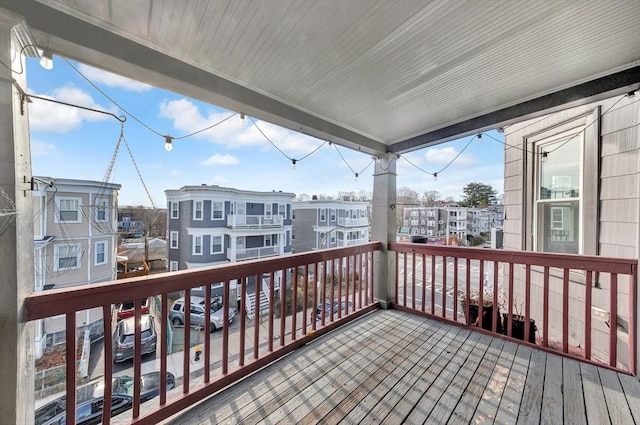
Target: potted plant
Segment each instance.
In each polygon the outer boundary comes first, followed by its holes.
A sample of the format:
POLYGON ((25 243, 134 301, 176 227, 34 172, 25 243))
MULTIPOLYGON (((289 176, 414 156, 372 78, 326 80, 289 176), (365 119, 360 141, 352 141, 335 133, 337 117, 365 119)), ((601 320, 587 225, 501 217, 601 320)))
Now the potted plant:
MULTIPOLYGON (((511 337, 524 341, 525 339, 525 317, 522 313, 522 304, 519 305, 514 302, 514 311, 511 320, 512 324, 511 337)), ((534 319, 529 318, 529 335, 528 342, 535 344, 536 342, 536 336, 535 336, 537 329, 534 319)), ((508 313, 503 313, 503 321, 504 335, 509 335, 509 317, 508 313)))
POLYGON ((494 305, 493 292, 484 288, 482 300, 482 318, 480 321, 479 314, 480 297, 478 291, 473 291, 467 295, 464 291, 461 295, 460 304, 465 316, 465 321, 467 325, 475 326, 479 326, 486 330, 493 331, 492 318, 494 313, 494 308, 498 309, 496 316, 495 328, 497 333, 503 333, 503 326, 500 314, 500 305, 494 305), (466 304, 468 299, 469 303, 469 316, 467 316, 466 304))

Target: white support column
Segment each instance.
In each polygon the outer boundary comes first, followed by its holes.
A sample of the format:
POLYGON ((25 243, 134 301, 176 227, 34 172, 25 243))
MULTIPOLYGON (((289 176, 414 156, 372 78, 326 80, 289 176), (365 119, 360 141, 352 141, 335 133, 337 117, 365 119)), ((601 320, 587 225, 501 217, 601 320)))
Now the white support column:
POLYGON ((397 156, 393 154, 384 154, 375 162, 372 218, 372 231, 371 240, 382 242, 382 250, 374 253, 374 298, 380 302, 382 307, 386 308, 389 302, 394 301, 396 296, 394 283, 396 266, 395 255, 387 253, 387 243, 396 241, 396 220, 395 216, 396 188, 396 162, 397 156))
POLYGON ((27 114, 25 105, 24 116, 21 112, 21 96, 13 82, 23 88, 27 86, 20 41, 29 40, 29 34, 20 23, 20 18, 0 9, 0 60, 13 69, 0 64, 0 210, 15 209, 16 215, 0 217, 0 267, 2 274, 0 285, 0 334, 2 338, 0 345, 0 383, 0 402, 1 422, 9 424, 34 424, 34 323, 23 322, 24 309, 23 304, 25 296, 34 291, 34 257, 32 203, 29 181, 31 177, 31 168, 27 114))

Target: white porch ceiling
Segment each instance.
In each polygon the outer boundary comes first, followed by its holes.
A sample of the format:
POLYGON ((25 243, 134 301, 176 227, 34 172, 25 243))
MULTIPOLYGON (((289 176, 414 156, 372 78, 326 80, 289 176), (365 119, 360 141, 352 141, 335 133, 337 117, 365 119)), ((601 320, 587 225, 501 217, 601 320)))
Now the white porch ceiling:
POLYGON ((640 85, 640 0, 600 1, 524 1, 502 0, 469 1, 365 0, 230 0, 226 1, 188 0, 1 0, 0 7, 22 15, 41 47, 51 47, 55 53, 122 75, 367 152, 404 152, 502 125, 522 116, 529 117, 560 108, 568 102, 585 102, 601 96, 628 91, 640 85))

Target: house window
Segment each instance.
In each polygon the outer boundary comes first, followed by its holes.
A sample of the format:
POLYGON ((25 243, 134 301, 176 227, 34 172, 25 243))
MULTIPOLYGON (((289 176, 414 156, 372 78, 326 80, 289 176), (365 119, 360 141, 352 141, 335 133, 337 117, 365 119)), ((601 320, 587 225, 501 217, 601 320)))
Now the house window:
POLYGON ((195 255, 202 255, 203 251, 202 250, 202 236, 193 236, 193 245, 192 254, 195 255))
POLYGON ((214 254, 221 253, 223 252, 222 241, 222 237, 220 236, 212 236, 211 239, 211 253, 214 254))
POLYGON ((264 246, 272 246, 272 235, 265 235, 264 238, 264 246))
POLYGON ((333 246, 336 242, 336 238, 335 233, 332 233, 330 237, 330 242, 333 246))
POLYGON ((335 209, 331 209, 330 214, 330 218, 331 222, 335 222, 336 220, 336 211, 335 209))
POLYGON ((106 241, 95 242, 95 265, 102 265, 107 263, 106 251, 107 243, 106 241))
POLYGON ((177 202, 170 202, 170 209, 171 213, 170 215, 171 219, 178 219, 179 217, 179 203, 177 202))
POLYGON ((284 218, 286 218, 286 205, 284 204, 279 204, 278 207, 278 214, 284 218))
POLYGON ((56 208, 57 206, 56 222, 77 223, 81 223, 80 206, 81 198, 56 198, 56 208))
POLYGON ((95 220, 98 222, 104 222, 108 221, 108 204, 106 199, 97 199, 96 202, 96 211, 95 220))
POLYGON ((326 221, 326 210, 324 209, 320 209, 320 221, 326 221))
POLYGON ((272 216, 272 204, 265 204, 265 216, 270 217, 272 216))
POLYGON ((178 269, 178 262, 176 261, 170 261, 169 264, 169 271, 177 271, 178 269))
POLYGON ((599 108, 589 114, 553 127, 527 139, 529 151, 535 153, 529 157, 527 165, 529 187, 533 187, 526 215, 531 224, 531 236, 524 242, 534 251, 592 255, 596 253, 597 217, 598 153, 599 125, 589 125, 599 119, 599 108))
POLYGON ((54 246, 54 257, 55 261, 54 268, 55 271, 70 270, 80 268, 81 264, 81 244, 63 244, 54 246))
POLYGON ((179 237, 178 231, 170 231, 170 248, 173 249, 178 249, 179 245, 178 244, 178 235, 179 237))
POLYGON ((212 202, 212 219, 216 220, 223 219, 223 203, 221 202, 212 202))
POLYGON ((202 220, 203 218, 203 202, 201 201, 194 201, 194 210, 193 219, 196 220, 202 220))

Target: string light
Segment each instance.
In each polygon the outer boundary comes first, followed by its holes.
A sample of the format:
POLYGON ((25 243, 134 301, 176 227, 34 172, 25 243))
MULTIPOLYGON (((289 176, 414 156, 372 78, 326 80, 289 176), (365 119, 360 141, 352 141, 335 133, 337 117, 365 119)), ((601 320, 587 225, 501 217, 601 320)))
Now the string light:
POLYGON ((297 163, 296 159, 293 159, 291 160, 292 164, 291 169, 295 171, 296 169, 296 163, 297 163))
POLYGON ((244 126, 246 123, 246 117, 244 113, 241 113, 240 116, 240 121, 242 126, 244 126))
POLYGON ((355 173, 355 176, 354 181, 358 181, 359 173, 355 173))
POLYGON ((438 173, 437 172, 433 173, 434 182, 435 181, 437 181, 438 177, 438 173))
POLYGON ((171 136, 167 135, 163 137, 165 137, 165 149, 167 152, 171 152, 173 148, 173 147, 172 143, 173 139, 171 136))
POLYGON ((53 55, 50 49, 44 49, 41 55, 40 64, 44 69, 49 70, 53 69, 53 55))
POLYGON ((548 158, 548 153, 547 151, 543 151, 542 153, 541 151, 541 160, 542 162, 546 162, 548 158))
POLYGON ((482 135, 481 133, 477 135, 478 141, 481 142, 482 142, 482 135))

